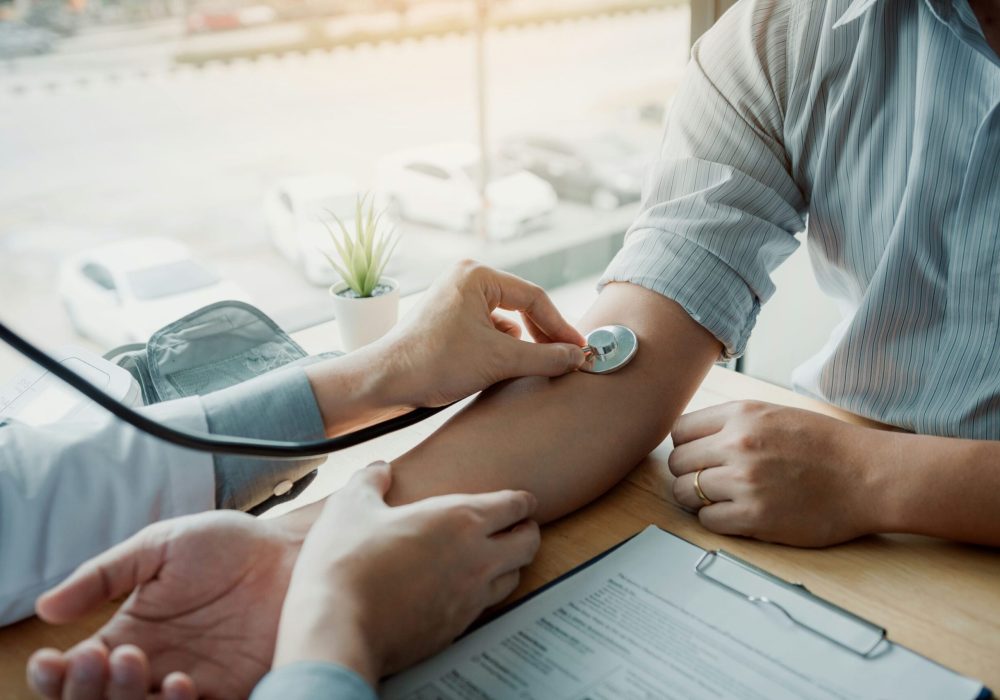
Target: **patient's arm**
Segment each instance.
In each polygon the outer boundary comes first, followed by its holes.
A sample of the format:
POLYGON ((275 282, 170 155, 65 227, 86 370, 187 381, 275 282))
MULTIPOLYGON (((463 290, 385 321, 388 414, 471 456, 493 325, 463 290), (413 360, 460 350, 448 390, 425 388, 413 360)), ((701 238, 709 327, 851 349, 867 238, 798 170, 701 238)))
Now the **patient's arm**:
POLYGON ((389 502, 403 503, 446 492, 483 492, 508 488, 529 490, 539 498, 538 519, 544 522, 574 510, 606 491, 662 441, 721 351, 721 344, 674 302, 661 295, 632 284, 609 284, 579 324, 584 333, 600 325, 623 324, 635 330, 640 348, 631 364, 610 376, 574 373, 555 379, 532 377, 512 381, 491 389, 420 445, 393 462, 394 479, 389 502))

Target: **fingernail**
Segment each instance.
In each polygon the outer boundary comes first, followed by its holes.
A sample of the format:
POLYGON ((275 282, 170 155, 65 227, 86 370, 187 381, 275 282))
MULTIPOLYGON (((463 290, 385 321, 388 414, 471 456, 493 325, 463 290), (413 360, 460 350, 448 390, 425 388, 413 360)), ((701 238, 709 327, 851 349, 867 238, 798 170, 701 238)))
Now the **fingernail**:
POLYGON ((368 466, 368 468, 380 468, 389 467, 389 463, 383 460, 377 460, 372 462, 368 466))
POLYGON ((111 662, 110 674, 112 684, 122 686, 131 684, 132 674, 128 664, 119 659, 117 659, 111 662))
POLYGON ((104 665, 100 650, 91 646, 84 648, 75 662, 70 665, 70 675, 77 680, 88 681, 100 679, 104 674, 104 665))
POLYGON ((37 664, 30 667, 29 671, 33 684, 40 690, 44 690, 55 684, 55 677, 49 670, 37 664))

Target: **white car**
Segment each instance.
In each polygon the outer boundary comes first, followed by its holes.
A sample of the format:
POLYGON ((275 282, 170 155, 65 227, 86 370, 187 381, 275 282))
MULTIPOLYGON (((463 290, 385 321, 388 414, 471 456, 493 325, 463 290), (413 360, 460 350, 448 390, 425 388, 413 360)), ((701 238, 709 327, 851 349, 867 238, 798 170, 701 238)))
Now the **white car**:
MULTIPOLYGON (((387 157, 379 164, 377 189, 398 218, 421 222, 456 231, 475 231, 480 207, 479 182, 480 162, 479 151, 474 145, 458 143, 429 146, 397 153, 387 157)), ((505 159, 493 158, 490 164, 490 176, 486 191, 488 206, 487 230, 490 237, 496 239, 510 238, 546 225, 557 202, 556 193, 550 184, 505 159)))
POLYGON ((184 244, 168 239, 140 237, 89 249, 64 261, 60 269, 58 287, 64 307, 76 332, 109 348, 126 343, 147 341, 153 332, 189 313, 214 302, 225 300, 249 301, 248 295, 236 284, 224 280, 195 259, 184 244))
POLYGON ((287 259, 301 268, 306 278, 316 285, 330 285, 340 279, 322 253, 335 257, 335 249, 324 221, 333 226, 333 231, 340 232, 329 213, 335 214, 352 233, 358 193, 357 184, 350 176, 331 174, 289 178, 278 183, 266 196, 264 207, 273 245, 287 259))

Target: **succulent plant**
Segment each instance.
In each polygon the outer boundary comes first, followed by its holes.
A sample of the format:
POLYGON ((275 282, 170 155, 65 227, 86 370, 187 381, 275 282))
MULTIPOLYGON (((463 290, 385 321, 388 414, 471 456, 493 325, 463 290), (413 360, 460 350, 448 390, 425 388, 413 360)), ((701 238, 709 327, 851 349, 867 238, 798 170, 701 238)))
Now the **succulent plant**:
POLYGON ((353 235, 334 212, 327 212, 338 225, 339 234, 328 221, 324 221, 338 254, 339 262, 324 252, 326 259, 348 286, 360 297, 370 297, 379 284, 386 266, 398 242, 398 236, 394 235, 394 228, 382 224, 382 212, 376 214, 374 200, 367 195, 357 197, 353 235))

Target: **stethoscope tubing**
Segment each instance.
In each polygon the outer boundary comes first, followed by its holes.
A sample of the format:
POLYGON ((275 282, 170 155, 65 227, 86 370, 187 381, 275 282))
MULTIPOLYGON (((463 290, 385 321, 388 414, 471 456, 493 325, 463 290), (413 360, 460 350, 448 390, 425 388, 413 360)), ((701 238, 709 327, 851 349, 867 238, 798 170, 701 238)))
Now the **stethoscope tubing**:
POLYGON ((52 374, 121 420, 146 434, 176 446, 202 452, 267 459, 283 459, 294 460, 320 456, 346 449, 414 425, 438 413, 453 404, 436 407, 421 407, 374 425, 340 436, 315 441, 293 442, 210 434, 174 428, 155 421, 112 398, 5 325, 0 322, 0 339, 31 361, 52 374))

